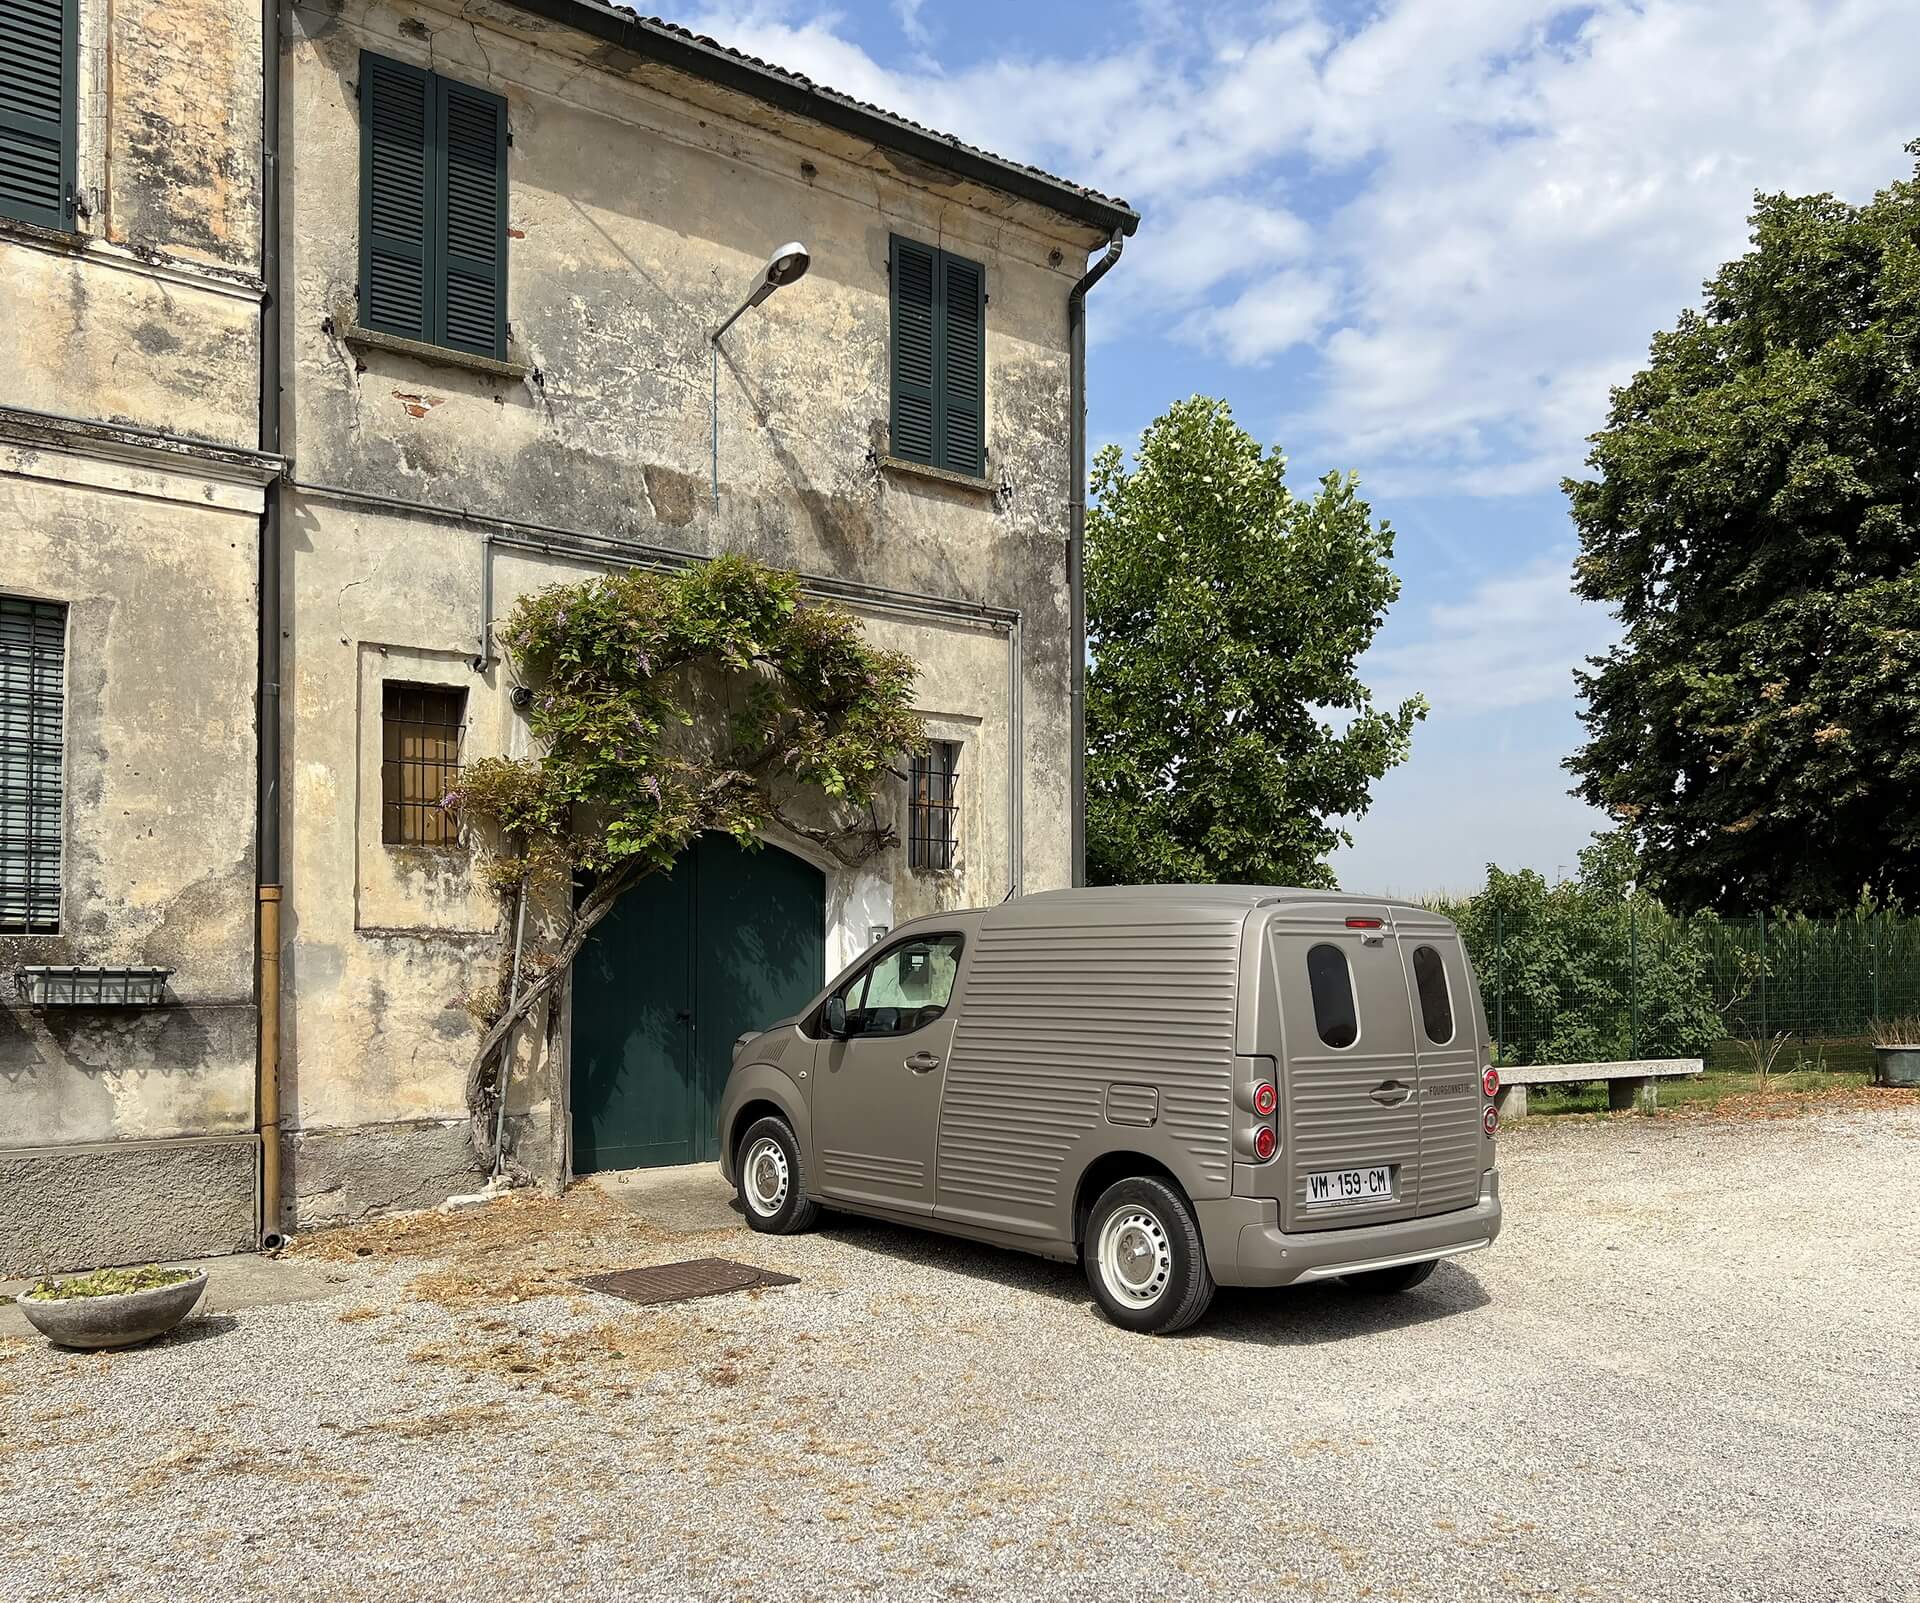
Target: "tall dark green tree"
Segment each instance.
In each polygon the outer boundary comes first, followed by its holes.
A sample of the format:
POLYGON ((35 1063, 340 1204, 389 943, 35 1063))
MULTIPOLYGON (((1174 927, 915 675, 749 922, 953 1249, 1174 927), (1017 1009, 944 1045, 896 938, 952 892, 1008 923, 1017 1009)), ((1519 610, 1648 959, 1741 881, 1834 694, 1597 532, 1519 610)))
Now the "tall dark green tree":
POLYGON ((1086 592, 1092 660, 1087 679, 1088 867, 1094 883, 1221 882, 1332 885, 1327 855, 1348 838, 1338 821, 1365 813, 1372 783, 1409 755, 1411 726, 1427 709, 1419 696, 1386 711, 1376 709, 1356 667, 1398 594, 1389 526, 1374 521, 1352 478, 1329 473, 1309 500, 1291 494, 1281 453, 1264 451, 1222 401, 1197 397, 1176 404, 1146 430, 1131 470, 1112 445, 1096 458, 1086 546, 1086 592))
POLYGON ((1576 590, 1615 609, 1625 628, 1621 644, 1578 676, 1589 740, 1569 761, 1580 795, 1611 812, 1631 832, 1643 866, 1672 906, 1840 912, 1869 887, 1882 897, 1920 898, 1920 273, 1920 184, 1909 180, 1856 207, 1829 196, 1759 196, 1752 218, 1752 248, 1707 282, 1703 306, 1654 338, 1649 365, 1613 395, 1607 427, 1592 439, 1591 478, 1565 484, 1580 537, 1576 590))

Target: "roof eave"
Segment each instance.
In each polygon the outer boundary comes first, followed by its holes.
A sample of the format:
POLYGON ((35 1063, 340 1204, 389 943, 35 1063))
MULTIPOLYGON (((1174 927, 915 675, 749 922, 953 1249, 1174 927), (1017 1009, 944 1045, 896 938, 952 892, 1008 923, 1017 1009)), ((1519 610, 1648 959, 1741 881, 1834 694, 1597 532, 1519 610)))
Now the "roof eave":
POLYGON ((967 181, 1027 201, 1110 234, 1133 235, 1141 218, 1131 207, 1082 190, 804 82, 597 0, 508 0, 518 8, 601 39, 639 56, 950 172, 967 181))

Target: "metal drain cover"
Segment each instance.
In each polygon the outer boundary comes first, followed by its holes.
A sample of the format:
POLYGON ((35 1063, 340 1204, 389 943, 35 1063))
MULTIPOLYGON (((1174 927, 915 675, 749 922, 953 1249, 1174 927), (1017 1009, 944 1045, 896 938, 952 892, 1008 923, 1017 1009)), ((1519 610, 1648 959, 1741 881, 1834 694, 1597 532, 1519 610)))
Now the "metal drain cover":
POLYGON ((638 1304, 671 1303, 759 1287, 798 1284, 797 1277, 771 1272, 755 1266, 718 1258, 704 1258, 668 1264, 581 1277, 573 1282, 587 1289, 616 1296, 638 1304))

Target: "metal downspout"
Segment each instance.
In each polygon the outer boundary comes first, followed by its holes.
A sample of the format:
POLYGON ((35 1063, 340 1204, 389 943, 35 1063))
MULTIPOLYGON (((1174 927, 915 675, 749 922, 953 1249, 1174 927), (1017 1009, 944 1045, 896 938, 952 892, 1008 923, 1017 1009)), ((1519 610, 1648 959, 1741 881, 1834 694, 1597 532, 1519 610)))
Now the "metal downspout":
MULTIPOLYGON (((258 612, 259 658, 256 741, 258 759, 256 868, 259 1035, 257 1081, 259 1155, 258 1240, 263 1251, 282 1244, 279 1060, 280 1043, 281 835, 280 825, 281 485, 278 478, 265 486, 260 541, 258 612)), ((263 282, 259 375, 259 446, 278 455, 281 443, 280 190, 278 159, 280 104, 280 0, 262 0, 262 219, 261 274, 263 282)))
POLYGON ((1114 232, 1103 255, 1074 286, 1068 298, 1072 480, 1067 560, 1070 600, 1070 757, 1072 885, 1086 884, 1085 666, 1086 656, 1086 617, 1083 566, 1087 481, 1085 295, 1119 261, 1124 243, 1122 234, 1114 232))

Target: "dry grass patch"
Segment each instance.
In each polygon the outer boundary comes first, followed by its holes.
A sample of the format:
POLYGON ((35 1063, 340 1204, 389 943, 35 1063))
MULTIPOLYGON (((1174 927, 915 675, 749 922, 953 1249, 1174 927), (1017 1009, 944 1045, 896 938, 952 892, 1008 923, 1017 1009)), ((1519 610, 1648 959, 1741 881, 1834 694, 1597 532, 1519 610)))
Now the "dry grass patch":
POLYGON ((513 1427, 513 1422, 504 1407, 497 1403, 462 1405, 422 1415, 400 1415, 374 1421, 341 1433, 346 1437, 377 1437, 413 1441, 450 1437, 467 1437, 513 1427))
POLYGON ((578 1185, 559 1198, 528 1192, 510 1193, 486 1205, 444 1213, 435 1210, 393 1215, 325 1232, 294 1244, 287 1256, 317 1263, 430 1261, 436 1265, 410 1282, 411 1296, 457 1310, 516 1303, 538 1297, 579 1295, 574 1277, 632 1265, 656 1255, 662 1233, 591 1185, 578 1185))
POLYGON ((125 1483, 130 1492, 160 1491, 181 1477, 242 1476, 268 1479, 311 1491, 322 1487, 356 1496, 373 1484, 368 1476, 329 1470, 307 1459, 294 1460, 276 1457, 257 1448, 216 1439, 204 1432, 192 1431, 168 1452, 140 1467, 125 1483))
POLYGON ((458 1341, 426 1344, 407 1355, 412 1362, 440 1364, 471 1375, 491 1377, 517 1390, 532 1389, 582 1403, 631 1397, 639 1384, 664 1371, 687 1367, 712 1351, 707 1333, 677 1319, 657 1317, 630 1321, 610 1321, 578 1330, 473 1343, 458 1341))
POLYGON ((1852 1083, 1839 1083, 1811 1088, 1769 1087, 1734 1093, 1706 1106, 1674 1108, 1677 1114, 1743 1120, 1768 1120, 1787 1119, 1815 1113, 1889 1110, 1905 1108, 1920 1109, 1920 1089, 1852 1083))

